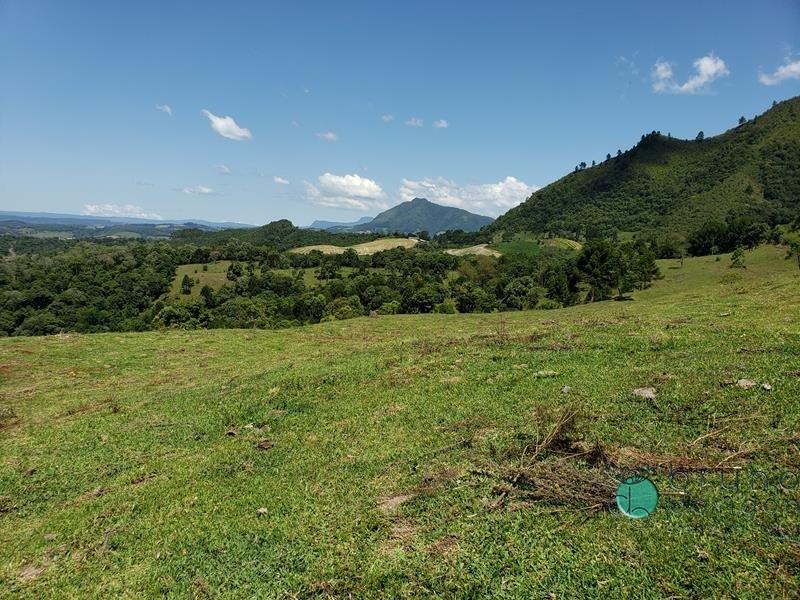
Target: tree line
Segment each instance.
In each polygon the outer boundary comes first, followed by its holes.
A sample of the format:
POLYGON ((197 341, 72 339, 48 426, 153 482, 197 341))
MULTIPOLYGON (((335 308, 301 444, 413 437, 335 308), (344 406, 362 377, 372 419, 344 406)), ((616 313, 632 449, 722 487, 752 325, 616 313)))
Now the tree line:
POLYGON ((0 261, 0 335, 37 335, 71 332, 140 331, 163 327, 197 328, 230 327, 279 328, 373 314, 483 312, 553 308, 620 296, 636 288, 646 287, 658 275, 653 248, 644 241, 621 243, 608 240, 591 240, 580 253, 547 246, 536 256, 520 255, 456 257, 435 247, 397 248, 362 257, 351 249, 337 255, 293 253, 236 239, 217 247, 165 242, 130 242, 107 244, 84 241, 33 254, 20 254, 0 261), (180 282, 181 294, 171 297, 170 290, 178 265, 195 263, 208 264, 220 260, 230 261, 225 284, 215 289, 205 285, 197 295, 190 294, 195 282, 188 276, 180 282), (313 269, 314 282, 307 282, 306 272, 313 269))

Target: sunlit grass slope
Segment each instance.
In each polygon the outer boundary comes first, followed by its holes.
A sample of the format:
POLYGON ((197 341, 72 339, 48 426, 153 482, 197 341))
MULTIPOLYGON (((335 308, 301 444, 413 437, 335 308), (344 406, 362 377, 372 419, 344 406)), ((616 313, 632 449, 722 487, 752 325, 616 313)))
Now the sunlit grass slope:
MULTIPOLYGON (((6 597, 172 596, 177 597, 521 597, 790 597, 798 591, 800 567, 798 495, 771 488, 725 492, 717 484, 705 486, 690 505, 665 492, 651 518, 636 520, 565 499, 541 499, 508 475, 525 466, 544 476, 569 463, 576 473, 600 477, 604 456, 670 456, 717 465, 760 468, 771 477, 799 472, 800 358, 800 272, 780 248, 747 252, 745 270, 730 270, 728 257, 662 262, 663 280, 627 301, 525 313, 376 317, 278 331, 224 330, 0 339, 0 595, 6 597), (565 404, 580 414, 568 434, 542 445, 565 404), (652 387, 654 399, 631 394, 639 387, 652 387), (753 388, 729 383, 752 379, 753 388)), ((670 491, 665 471, 652 475, 661 490, 670 491)), ((559 484, 580 494, 580 483, 566 476, 559 484)))

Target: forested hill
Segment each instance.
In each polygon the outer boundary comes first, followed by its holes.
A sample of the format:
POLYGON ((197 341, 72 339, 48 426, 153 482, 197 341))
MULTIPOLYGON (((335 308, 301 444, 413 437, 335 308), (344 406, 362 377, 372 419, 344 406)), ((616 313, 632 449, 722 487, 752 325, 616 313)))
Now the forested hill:
POLYGON ((773 225, 785 222, 797 214, 800 206, 800 96, 774 105, 766 112, 718 136, 690 141, 676 139, 656 131, 645 135, 636 146, 625 152, 612 151, 610 156, 595 166, 578 166, 576 171, 534 193, 527 201, 500 217, 486 229, 490 232, 550 232, 568 236, 605 235, 618 231, 667 231, 685 236, 710 220, 723 221, 731 217, 744 216, 773 225))
POLYGON ((364 242, 376 239, 380 235, 361 233, 339 233, 317 230, 299 228, 295 226, 288 220, 282 219, 259 227, 248 229, 228 229, 216 231, 206 231, 198 229, 188 229, 175 232, 172 237, 173 241, 203 245, 220 245, 228 242, 239 243, 246 242, 255 245, 267 245, 279 250, 308 245, 321 244, 327 244, 345 246, 364 242))
POLYGON ((422 198, 414 198, 413 200, 401 203, 381 213, 368 223, 354 227, 353 231, 367 231, 387 233, 399 232, 404 233, 414 233, 422 231, 426 231, 432 234, 449 230, 476 231, 492 222, 492 218, 472 213, 463 209, 439 205, 422 198))

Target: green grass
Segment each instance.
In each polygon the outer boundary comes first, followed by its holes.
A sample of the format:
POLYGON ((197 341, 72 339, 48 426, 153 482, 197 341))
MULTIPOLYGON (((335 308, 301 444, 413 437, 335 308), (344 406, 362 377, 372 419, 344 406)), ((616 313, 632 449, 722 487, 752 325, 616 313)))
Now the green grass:
POLYGON ((223 285, 229 282, 227 278, 227 270, 231 262, 226 260, 221 260, 207 264, 207 271, 203 271, 203 264, 192 264, 180 265, 176 270, 176 274, 171 285, 170 295, 176 297, 181 297, 181 284, 185 274, 197 282, 191 290, 191 296, 199 296, 200 291, 205 284, 216 290, 223 285))
POLYGON ((522 240, 515 240, 493 244, 492 247, 503 254, 522 254, 528 256, 537 256, 541 251, 541 246, 538 240, 532 239, 530 240, 524 239, 522 240))
MULTIPOLYGON (((582 414, 570 436, 575 443, 713 461, 762 469, 770 474, 799 473, 800 272, 779 247, 747 252, 745 270, 728 269, 729 257, 662 262, 665 278, 627 302, 606 302, 558 310, 487 315, 432 315, 365 318, 279 331, 225 330, 0 339, 0 597, 170 596, 179 597, 500 597, 504 598, 721 597, 792 597, 800 586, 800 515, 786 503, 798 493, 732 491, 728 502, 718 485, 697 492, 702 505, 683 507, 676 496, 664 496, 652 517, 634 522, 613 511, 584 511, 567 501, 525 501, 524 495, 497 493, 512 485, 502 477, 532 458, 519 450, 544 438, 549 419, 538 416, 574 404, 582 414), (772 392, 720 384, 742 378, 771 384, 772 392), (631 395, 633 387, 655 387, 654 401, 631 395), (752 498, 760 509, 752 518, 737 510, 752 498)), ((653 477, 662 492, 669 489, 664 472, 653 477)), ((596 472, 594 463, 576 461, 581 472, 596 472)))
POLYGON ((511 241, 501 242, 496 242, 490 246, 504 254, 519 254, 529 256, 536 256, 540 254, 545 247, 550 247, 563 250, 576 251, 580 251, 582 246, 579 242, 565 238, 544 238, 538 235, 528 232, 515 233, 511 241))

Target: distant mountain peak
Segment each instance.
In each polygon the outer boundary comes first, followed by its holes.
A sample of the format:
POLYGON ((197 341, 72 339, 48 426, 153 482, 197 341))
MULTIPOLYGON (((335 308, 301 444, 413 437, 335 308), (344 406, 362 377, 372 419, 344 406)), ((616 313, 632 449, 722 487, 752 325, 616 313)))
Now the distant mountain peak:
POLYGON ((448 230, 476 231, 487 225, 494 220, 490 217, 474 214, 463 209, 439 205, 424 198, 417 197, 409 201, 403 202, 381 213, 368 223, 354 227, 353 231, 369 231, 383 233, 413 233, 424 231, 434 234, 448 230))

